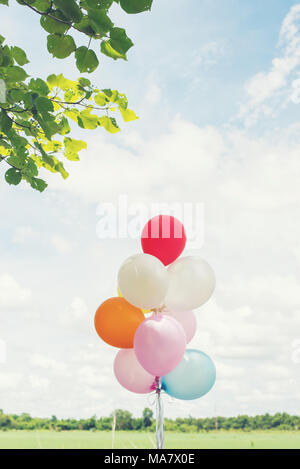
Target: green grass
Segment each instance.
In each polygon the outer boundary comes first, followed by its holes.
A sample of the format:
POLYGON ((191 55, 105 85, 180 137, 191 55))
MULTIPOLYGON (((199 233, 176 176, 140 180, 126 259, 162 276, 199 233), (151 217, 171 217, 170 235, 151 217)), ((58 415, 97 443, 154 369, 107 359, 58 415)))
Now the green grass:
MULTIPOLYGON (((270 431, 248 432, 231 432, 218 431, 220 432, 200 433, 177 433, 171 432, 165 434, 165 447, 171 449, 185 449, 189 448, 194 449, 198 448, 201 449, 207 448, 216 449, 245 449, 249 448, 264 449, 280 448, 281 449, 300 449, 300 432, 282 432, 270 431)), ((45 449, 96 449, 101 448, 108 449, 112 449, 112 434, 109 432, 88 432, 80 431, 60 432, 42 431, 38 432, 32 431, 9 431, 5 432, 0 432, 0 449, 10 448, 27 449, 36 449, 40 448, 45 449)), ((155 434, 151 433, 123 432, 116 432, 114 448, 117 449, 146 448, 155 449, 155 434)))

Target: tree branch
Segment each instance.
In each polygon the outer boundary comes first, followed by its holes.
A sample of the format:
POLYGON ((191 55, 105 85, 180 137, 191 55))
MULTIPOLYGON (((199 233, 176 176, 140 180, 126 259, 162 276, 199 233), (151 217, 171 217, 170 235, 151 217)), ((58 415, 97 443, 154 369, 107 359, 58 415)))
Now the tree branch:
POLYGON ((99 110, 104 111, 108 110, 110 108, 104 107, 96 107, 96 106, 83 103, 82 102, 85 98, 82 99, 76 102, 68 102, 64 101, 56 100, 52 98, 48 98, 52 101, 62 106, 63 104, 66 105, 78 106, 82 106, 86 108, 91 108, 95 110, 99 110))
POLYGON ((100 36, 100 35, 96 33, 93 35, 91 35, 85 31, 82 30, 74 26, 75 25, 71 22, 66 21, 58 18, 50 14, 49 11, 51 7, 45 12, 42 12, 37 9, 28 3, 24 0, 20 0, 21 3, 31 9, 38 14, 42 16, 47 16, 52 19, 58 22, 69 26, 69 27, 74 29, 86 35, 91 38, 94 37, 98 39, 102 38, 103 37, 109 37, 106 35, 100 36))

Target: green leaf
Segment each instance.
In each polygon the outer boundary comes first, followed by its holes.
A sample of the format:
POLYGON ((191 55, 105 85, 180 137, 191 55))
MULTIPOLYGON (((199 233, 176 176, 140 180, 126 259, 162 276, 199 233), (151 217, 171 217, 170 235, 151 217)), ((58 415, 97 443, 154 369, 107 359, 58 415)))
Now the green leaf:
POLYGON ((26 148, 27 142, 28 144, 27 139, 21 136, 17 133, 11 133, 10 137, 11 145, 17 149, 18 149, 18 153, 20 156, 20 148, 22 151, 22 157, 25 157, 27 152, 26 148))
POLYGON ((43 96, 47 96, 48 95, 50 91, 45 81, 39 78, 35 79, 31 79, 29 83, 29 88, 33 91, 34 91, 43 96))
POLYGON ((32 177, 34 177, 38 175, 38 171, 36 163, 34 162, 32 158, 30 158, 27 163, 25 171, 27 172, 25 173, 32 177))
POLYGON ((17 168, 21 170, 25 165, 25 160, 24 156, 15 154, 6 159, 8 163, 9 163, 17 168))
POLYGON ((80 113, 77 118, 78 122, 78 124, 81 128, 88 129, 95 129, 99 124, 99 118, 96 114, 91 114, 91 109, 85 109, 84 111, 80 112, 80 113))
POLYGON ((9 67, 8 67, 6 72, 8 81, 15 82, 21 82, 25 80, 28 76, 25 70, 22 68, 18 66, 11 66, 9 67))
POLYGON ((117 96, 114 97, 113 102, 117 104, 118 104, 119 107, 125 110, 126 108, 127 110, 128 102, 126 95, 117 93, 117 96))
POLYGON ((2 4, 8 6, 8 0, 0 0, 0 4, 2 4))
POLYGON ((58 75, 53 74, 49 76, 48 75, 47 82, 52 88, 54 87, 58 87, 65 91, 70 89, 74 89, 74 84, 75 86, 76 82, 70 80, 64 77, 62 73, 58 75))
POLYGON ((98 9, 109 9, 113 2, 113 0, 85 0, 86 5, 91 8, 98 9))
POLYGON ((16 46, 15 46, 11 48, 11 52, 14 59, 18 64, 18 65, 22 66, 28 63, 29 63, 25 51, 20 48, 16 46))
POLYGON ((3 153, 3 149, 11 149, 11 145, 9 145, 1 136, 0 143, 0 151, 2 151, 3 153))
POLYGON ((34 0, 33 4, 35 8, 39 10, 41 12, 46 12, 49 8, 51 4, 51 1, 49 0, 34 0))
POLYGON ((78 47, 75 53, 76 61, 76 65, 80 72, 82 73, 86 72, 91 73, 98 67, 99 63, 99 62, 95 53, 93 50, 91 50, 84 46, 78 47))
POLYGON ((126 13, 130 14, 134 14, 150 10, 153 2, 153 0, 120 0, 120 3, 119 1, 121 7, 126 13))
POLYGON ((55 34, 52 34, 47 36, 47 47, 49 52, 55 57, 61 59, 63 59, 67 57, 73 52, 76 50, 76 46, 73 37, 69 35, 63 36, 59 36, 55 34))
POLYGON ((30 182, 31 187, 40 192, 42 192, 47 188, 48 184, 43 180, 39 178, 33 177, 30 182))
POLYGON ((67 118, 64 116, 63 116, 59 124, 60 126, 60 135, 64 135, 70 133, 71 129, 67 118))
POLYGON ((10 99, 13 103, 17 103, 23 101, 25 94, 22 90, 17 89, 13 89, 9 91, 9 95, 10 99))
POLYGON ((38 97, 34 102, 34 104, 39 113, 44 114, 44 113, 53 112, 54 110, 52 101, 48 99, 45 97, 38 97))
POLYGON ((62 175, 63 179, 66 179, 69 175, 67 171, 65 169, 63 165, 60 161, 57 161, 55 167, 55 171, 59 172, 62 175))
POLYGON ((59 133, 60 129, 59 124, 58 124, 53 120, 45 120, 44 118, 40 118, 39 116, 36 118, 45 134, 46 137, 50 140, 51 140, 51 137, 57 133, 59 133))
POLYGON ((110 32, 110 39, 106 41, 102 41, 101 46, 101 52, 110 57, 114 59, 114 60, 121 59, 127 60, 126 53, 133 45, 133 43, 130 38, 126 35, 125 29, 115 27, 110 32))
MULTIPOLYGON (((40 20, 40 23, 44 30, 45 29, 48 33, 52 33, 63 34, 71 27, 67 24, 65 24, 54 19, 48 16, 42 16, 40 20)), ((55 12, 51 12, 51 16, 53 16, 59 19, 64 20, 65 20, 65 18, 63 14, 59 11, 53 11, 55 12)))
POLYGON ((87 146, 86 142, 79 140, 74 139, 67 137, 65 137, 64 140, 64 144, 67 151, 72 153, 73 152, 78 152, 82 150, 87 148, 87 146))
POLYGON ((115 50, 121 54, 126 54, 127 51, 133 46, 133 42, 131 40, 126 34, 126 33, 125 29, 116 27, 110 31, 110 43, 114 50, 115 50))
POLYGON ((127 60, 126 56, 125 54, 121 54, 112 47, 110 39, 106 41, 102 41, 100 46, 101 52, 109 57, 115 59, 113 60, 122 59, 127 60))
POLYGON ((82 87, 86 87, 91 85, 91 81, 88 79, 84 77, 80 77, 78 81, 79 83, 82 87))
POLYGON ((14 168, 11 168, 7 170, 5 174, 5 179, 8 184, 13 185, 17 185, 21 182, 22 178, 22 176, 21 172, 14 168))
POLYGON ((119 109, 123 118, 124 121, 127 122, 135 120, 139 119, 138 118, 135 113, 135 112, 127 108, 128 109, 124 109, 120 106, 119 105, 119 109))
POLYGON ((120 129, 117 124, 115 119, 107 116, 102 116, 99 120, 100 123, 108 132, 112 134, 116 133, 120 131, 120 129))
POLYGON ((113 95, 113 93, 111 89, 103 89, 102 92, 109 98, 111 98, 113 95))
POLYGON ((5 45, 1 47, 2 62, 2 66, 5 67, 10 65, 14 65, 14 61, 12 57, 10 48, 6 45, 5 45))
POLYGON ((72 108, 74 109, 69 109, 65 110, 64 114, 69 118, 73 120, 74 122, 78 123, 78 117, 80 113, 77 108, 72 108))
POLYGON ((57 8, 62 11, 68 21, 73 22, 80 22, 83 16, 82 12, 75 0, 54 0, 54 3, 57 8))
POLYGON ((106 106, 109 102, 110 101, 104 93, 98 93, 98 94, 94 96, 94 100, 97 105, 102 106, 106 106))
POLYGON ((93 36, 95 35, 95 31, 92 27, 90 23, 90 19, 86 16, 84 16, 80 22, 74 24, 74 28, 91 36, 93 36))
POLYGON ((65 137, 64 139, 65 151, 65 155, 69 160, 74 161, 78 161, 79 159, 78 152, 82 150, 87 148, 87 146, 86 142, 69 138, 70 137, 65 137))
POLYGON ((12 126, 12 122, 10 118, 8 117, 7 113, 3 110, 1 110, 0 117, 0 130, 1 130, 5 133, 9 132, 12 126))
POLYGON ((113 23, 107 15, 107 11, 104 9, 95 10, 97 9, 92 9, 88 11, 88 15, 90 23, 93 29, 94 29, 96 33, 102 36, 104 35, 112 29, 114 25, 113 23))
POLYGON ((22 99, 26 108, 31 109, 32 105, 32 92, 26 92, 28 91, 24 89, 24 93, 22 99))
POLYGON ((35 141, 34 144, 36 148, 40 151, 42 157, 42 161, 51 168, 54 168, 55 162, 53 158, 45 152, 41 144, 37 141, 35 141))

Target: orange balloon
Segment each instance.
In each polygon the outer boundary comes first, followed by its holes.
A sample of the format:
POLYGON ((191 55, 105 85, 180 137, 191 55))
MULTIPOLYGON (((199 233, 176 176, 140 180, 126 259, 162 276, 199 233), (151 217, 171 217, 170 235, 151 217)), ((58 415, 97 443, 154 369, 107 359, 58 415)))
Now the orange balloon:
POLYGON ((145 319, 144 315, 140 309, 132 305, 123 298, 121 297, 115 297, 107 300, 100 305, 96 312, 94 321, 96 330, 101 339, 110 345, 119 348, 133 348, 134 337, 136 330, 140 324, 145 319))

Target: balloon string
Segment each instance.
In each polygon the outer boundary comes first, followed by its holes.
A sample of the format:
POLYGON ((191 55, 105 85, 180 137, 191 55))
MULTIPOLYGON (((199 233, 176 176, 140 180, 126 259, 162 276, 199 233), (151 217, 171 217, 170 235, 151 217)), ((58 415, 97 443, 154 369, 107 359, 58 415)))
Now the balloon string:
POLYGON ((156 441, 157 449, 163 449, 164 447, 164 423, 163 406, 163 402, 161 396, 161 381, 160 377, 156 377, 155 379, 156 389, 155 387, 156 395, 156 441))
MULTIPOLYGON (((164 449, 164 422, 163 403, 161 395, 162 390, 161 383, 161 378, 157 376, 155 379, 155 382, 153 388, 155 390, 156 410, 156 441, 157 449, 164 449)), ((154 315, 159 314, 165 310, 165 305, 161 305, 160 307, 151 309, 154 315)))

